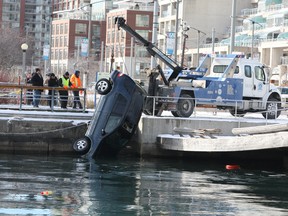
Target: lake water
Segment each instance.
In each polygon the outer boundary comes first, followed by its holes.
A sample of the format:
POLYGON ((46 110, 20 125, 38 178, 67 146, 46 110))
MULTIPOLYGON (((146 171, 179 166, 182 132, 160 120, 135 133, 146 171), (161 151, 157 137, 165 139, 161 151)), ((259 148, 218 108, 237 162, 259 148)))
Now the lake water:
POLYGON ((14 155, 6 156, 0 155, 0 162, 0 215, 111 215, 206 215, 216 215, 223 216, 227 215, 248 216, 252 215, 271 216, 288 215, 288 176, 286 171, 278 171, 264 170, 259 167, 255 169, 242 168, 234 171, 226 170, 224 164, 161 159, 146 159, 132 158, 123 156, 116 159, 96 160, 89 161, 85 159, 73 157, 48 157, 20 156, 14 155))

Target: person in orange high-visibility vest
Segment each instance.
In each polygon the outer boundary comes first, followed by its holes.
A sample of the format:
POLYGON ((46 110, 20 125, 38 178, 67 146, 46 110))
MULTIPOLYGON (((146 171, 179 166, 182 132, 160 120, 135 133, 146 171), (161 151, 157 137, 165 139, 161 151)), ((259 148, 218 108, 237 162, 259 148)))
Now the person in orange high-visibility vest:
POLYGON ((79 105, 79 109, 83 109, 80 99, 79 94, 79 89, 78 91, 74 89, 81 88, 82 88, 82 83, 80 77, 80 72, 79 70, 75 70, 74 74, 71 76, 70 81, 72 84, 72 86, 70 87, 74 88, 73 93, 74 97, 73 102, 73 109, 76 109, 77 108, 77 104, 79 105))

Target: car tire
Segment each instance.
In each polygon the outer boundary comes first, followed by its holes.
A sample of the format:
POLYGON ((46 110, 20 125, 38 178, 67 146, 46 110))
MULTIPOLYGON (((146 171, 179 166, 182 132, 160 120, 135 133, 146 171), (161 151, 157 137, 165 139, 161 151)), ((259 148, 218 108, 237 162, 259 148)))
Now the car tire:
POLYGON ((89 150, 91 146, 91 143, 89 139, 85 137, 79 139, 74 142, 73 147, 74 151, 81 155, 86 154, 89 150))
POLYGON ((101 79, 96 83, 96 89, 99 94, 102 95, 108 94, 112 88, 112 86, 109 80, 105 78, 101 79))

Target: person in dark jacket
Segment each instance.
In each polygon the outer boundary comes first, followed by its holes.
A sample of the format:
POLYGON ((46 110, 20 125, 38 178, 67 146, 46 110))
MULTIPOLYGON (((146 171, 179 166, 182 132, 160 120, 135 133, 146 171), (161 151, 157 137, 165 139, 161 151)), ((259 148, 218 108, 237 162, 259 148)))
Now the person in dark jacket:
MULTIPOLYGON (((58 82, 59 86, 65 88, 63 89, 67 89, 73 84, 70 81, 69 76, 69 72, 67 72, 69 71, 65 72, 63 76, 60 78, 58 82)), ((59 90, 60 100, 61 108, 66 109, 67 109, 68 97, 68 90, 59 90)))
MULTIPOLYGON (((48 95, 48 103, 51 109, 52 105, 52 99, 54 99, 53 102, 53 106, 57 105, 57 92, 54 90, 49 90, 48 95), (52 98, 53 93, 54 95, 52 98)), ((49 88, 50 87, 57 87, 59 86, 58 79, 55 75, 56 74, 52 73, 50 75, 49 73, 49 78, 47 82, 49 88)))
MULTIPOLYGON (((43 77, 42 77, 40 68, 36 68, 35 71, 35 72, 31 79, 32 86, 38 86, 43 87, 43 77)), ((40 97, 41 99, 41 92, 44 90, 40 89, 34 89, 33 92, 33 107, 39 107, 40 97)))

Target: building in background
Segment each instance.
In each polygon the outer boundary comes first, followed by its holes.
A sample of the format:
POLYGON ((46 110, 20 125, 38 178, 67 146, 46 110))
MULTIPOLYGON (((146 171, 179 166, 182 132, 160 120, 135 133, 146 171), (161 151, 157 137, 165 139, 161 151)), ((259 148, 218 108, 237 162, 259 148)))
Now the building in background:
MULTIPOLYGON (((161 50, 166 50, 167 43, 167 39, 169 40, 169 34, 174 33, 173 38, 178 37, 173 44, 173 55, 175 55, 175 50, 176 48, 177 61, 181 63, 182 51, 184 48, 184 66, 189 67, 196 67, 199 63, 199 56, 196 49, 203 46, 203 44, 212 43, 213 32, 214 30, 214 42, 220 41, 224 38, 228 37, 230 33, 232 5, 232 0, 192 0, 194 1, 186 0, 176 0, 172 1, 162 0, 158 0, 160 8, 159 19, 158 43, 161 50), (186 45, 183 49, 184 40, 183 34, 187 34, 186 45), (178 13, 176 12, 178 7, 178 13)), ((240 14, 241 10, 245 8, 254 8, 253 1, 249 0, 238 0, 236 10, 237 14, 240 14)), ((209 52, 212 53, 211 46, 209 52)))
POLYGON ((73 70, 77 69, 81 71, 83 76, 84 86, 87 86, 91 82, 95 81, 97 72, 102 68, 105 42, 106 34, 105 35, 106 29, 105 14, 111 1, 95 1, 80 0, 70 1, 65 0, 61 1, 54 1, 53 6, 53 15, 51 41, 51 70, 60 77, 65 71, 73 72, 73 70))
POLYGON ((137 4, 133 1, 122 1, 115 4, 118 5, 118 9, 111 10, 107 15, 106 47, 106 57, 105 55, 106 62, 105 67, 106 71, 110 71, 116 68, 116 66, 120 66, 122 71, 127 74, 136 79, 140 79, 142 76, 145 68, 150 68, 151 57, 144 46, 142 44, 138 45, 136 40, 132 37, 126 32, 122 30, 123 29, 118 30, 115 24, 115 17, 123 17, 126 19, 126 23, 134 30, 147 40, 152 41, 153 10, 153 5, 151 2, 143 1, 137 1, 137 4))
POLYGON ((32 54, 31 59, 27 59, 31 66, 44 66, 43 53, 43 48, 45 44, 49 44, 50 21, 51 7, 51 0, 12 0, 0 0, 0 18, 1 28, 8 27, 16 29, 21 33, 26 36, 27 42, 29 39, 29 49, 33 50, 32 54))

